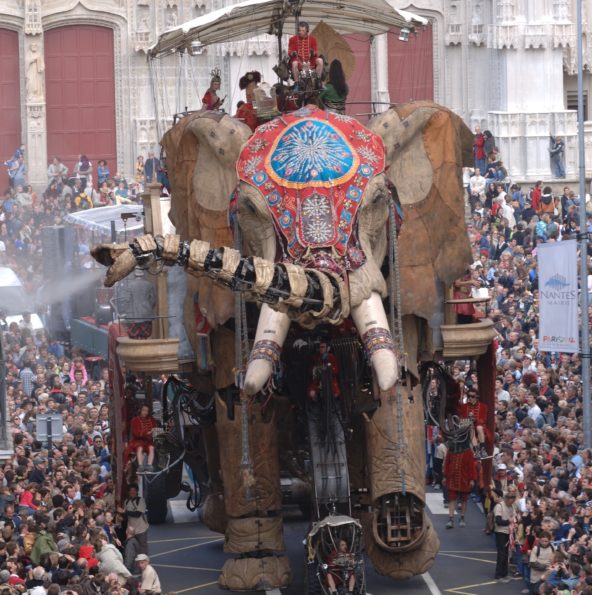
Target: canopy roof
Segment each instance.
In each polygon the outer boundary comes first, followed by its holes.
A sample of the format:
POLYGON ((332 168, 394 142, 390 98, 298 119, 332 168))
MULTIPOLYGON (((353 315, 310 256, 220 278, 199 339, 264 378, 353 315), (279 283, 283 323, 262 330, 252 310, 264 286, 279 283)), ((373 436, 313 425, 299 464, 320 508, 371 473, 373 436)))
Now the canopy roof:
POLYGON ((359 33, 373 35, 384 33, 395 27, 415 26, 427 24, 427 19, 409 12, 391 7, 386 0, 304 0, 292 2, 285 0, 246 0, 237 4, 214 11, 173 28, 161 34, 157 42, 149 51, 149 56, 156 57, 174 51, 190 48, 192 42, 205 46, 217 43, 243 40, 262 34, 292 33, 295 29, 295 10, 300 9, 299 20, 308 22, 312 28, 321 21, 325 21, 340 34, 359 33))
POLYGON ((120 205, 99 207, 91 209, 68 214, 64 219, 68 223, 75 225, 80 225, 88 229, 97 233, 111 235, 111 221, 115 221, 115 228, 117 233, 123 233, 126 228, 128 232, 143 229, 143 205, 128 204, 130 205, 120 205), (136 216, 127 219, 127 225, 124 225, 124 221, 120 215, 129 213, 136 216))

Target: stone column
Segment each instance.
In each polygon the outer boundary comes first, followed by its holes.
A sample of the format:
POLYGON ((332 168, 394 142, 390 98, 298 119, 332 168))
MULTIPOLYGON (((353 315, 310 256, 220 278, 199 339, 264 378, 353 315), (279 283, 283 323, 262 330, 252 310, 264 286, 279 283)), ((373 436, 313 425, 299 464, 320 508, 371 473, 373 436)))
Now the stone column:
POLYGON ((47 138, 44 42, 41 18, 41 0, 25 0, 25 24, 24 28, 25 38, 24 48, 25 64, 25 132, 27 180, 37 191, 45 189, 47 182, 47 138))

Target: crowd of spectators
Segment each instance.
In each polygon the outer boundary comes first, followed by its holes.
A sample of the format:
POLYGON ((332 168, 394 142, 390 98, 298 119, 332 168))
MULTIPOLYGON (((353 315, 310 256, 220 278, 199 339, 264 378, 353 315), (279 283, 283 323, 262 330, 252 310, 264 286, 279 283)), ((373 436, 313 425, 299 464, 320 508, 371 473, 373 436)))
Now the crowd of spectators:
MULTIPOLYGON (((148 559, 146 505, 130 485, 126 500, 117 507, 111 473, 109 398, 109 377, 107 368, 88 365, 82 354, 71 351, 69 345, 52 339, 45 330, 34 330, 29 316, 8 325, 0 313, 3 351, 6 364, 6 390, 9 428, 15 451, 7 463, 0 465, 0 595, 27 592, 37 595, 60 593, 161 593, 158 578, 148 559), (49 452, 47 443, 36 440, 37 416, 59 412, 63 419, 63 436, 49 452)), ((43 283, 43 266, 41 232, 42 226, 60 224, 71 209, 84 208, 84 194, 93 200, 100 195, 90 182, 92 165, 81 159, 73 185, 68 184, 59 160, 54 160, 48 171, 48 188, 40 196, 24 183, 12 186, 5 192, 0 208, 0 266, 12 267, 31 293, 43 283)), ((103 179, 102 185, 135 187, 116 177, 103 179)), ((82 233, 80 246, 87 243, 82 233)), ((105 170, 99 167, 99 175, 105 175, 105 170)))
MULTIPOLYGON (((592 450, 583 448, 582 360, 579 354, 541 352, 538 345, 539 305, 537 269, 537 245, 574 239, 580 231, 578 210, 580 198, 566 185, 560 193, 540 181, 532 188, 524 189, 510 181, 495 148, 489 155, 478 154, 489 163, 483 175, 478 163, 464 172, 470 218, 468 229, 474 260, 463 281, 476 290, 488 290, 491 299, 483 305, 463 304, 461 315, 476 320, 487 315, 493 320, 496 332, 495 433, 492 484, 476 486, 476 494, 488 516, 485 530, 489 533, 505 532, 509 544, 514 577, 524 579, 523 593, 592 593, 592 450)), ((470 365, 460 361, 451 371, 465 394, 473 387, 478 389, 478 379, 470 365)), ((445 447, 440 438, 436 442, 437 469, 441 468, 445 447)), ((498 553, 496 578, 505 580, 498 553)), ((589 213, 587 219, 587 232, 592 231, 592 218, 589 213)), ((581 316, 590 325, 590 311, 581 316)), ((587 292, 592 291, 589 278, 587 292)))
MULTIPOLYGON (((476 168, 463 171, 470 215, 468 230, 474 261, 465 278, 476 288, 489 288, 491 300, 483 309, 473 306, 463 316, 492 318, 497 332, 495 439, 492 485, 481 485, 480 493, 486 512, 492 512, 496 503, 503 503, 509 512, 515 575, 524 579, 524 592, 551 594, 565 590, 592 595, 592 450, 583 449, 581 359, 578 354, 548 353, 538 350, 538 305, 537 244, 574 239, 580 230, 577 210, 581 199, 566 185, 560 194, 540 181, 529 190, 512 183, 489 134, 484 137, 491 151, 479 150, 476 168)), ((30 589, 32 593, 123 593, 137 589, 130 577, 147 567, 154 573, 128 514, 116 508, 110 471, 108 381, 106 369, 93 379, 83 360, 41 332, 35 333, 25 323, 12 325, 3 333, 7 363, 7 393, 14 446, 14 457, 0 469, 0 595, 30 589), (64 437, 51 454, 35 437, 35 416, 49 412, 62 412, 64 419, 64 437)), ((108 163, 98 162, 96 186, 92 181, 92 164, 82 155, 72 180, 58 158, 48 168, 48 187, 40 197, 26 183, 22 146, 15 154, 17 173, 2 202, 0 216, 0 261, 15 267, 31 288, 38 282, 41 226, 59 223, 69 211, 136 200, 145 183, 157 178, 163 171, 154 155, 138 159, 133 182, 110 172, 108 163)), ((452 375, 467 390, 478 385, 476 376, 465 363, 453 367, 452 375)), ((495 521, 486 530, 495 532, 495 521)), ((592 231, 590 216, 587 231, 592 231)))

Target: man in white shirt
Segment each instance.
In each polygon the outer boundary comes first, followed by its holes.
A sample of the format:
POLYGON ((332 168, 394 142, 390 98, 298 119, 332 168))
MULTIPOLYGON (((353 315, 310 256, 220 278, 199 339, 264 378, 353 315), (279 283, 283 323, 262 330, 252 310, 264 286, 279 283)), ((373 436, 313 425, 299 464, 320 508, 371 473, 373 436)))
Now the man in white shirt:
POLYGON ((536 422, 536 421, 542 412, 540 408, 537 404, 534 395, 531 394, 527 396, 528 410, 527 415, 532 419, 536 422))
POLYGON ((154 568, 150 565, 148 556, 145 554, 138 554, 135 559, 137 565, 141 572, 141 584, 139 590, 140 593, 144 593, 161 594, 162 592, 159 578, 154 568))
POLYGON ((469 185, 469 190, 471 195, 479 197, 485 190, 486 180, 481 174, 480 170, 476 169, 474 175, 470 178, 469 185))
POLYGON ((496 378, 495 385, 495 395, 497 401, 501 401, 510 402, 510 393, 503 388, 503 378, 496 378))

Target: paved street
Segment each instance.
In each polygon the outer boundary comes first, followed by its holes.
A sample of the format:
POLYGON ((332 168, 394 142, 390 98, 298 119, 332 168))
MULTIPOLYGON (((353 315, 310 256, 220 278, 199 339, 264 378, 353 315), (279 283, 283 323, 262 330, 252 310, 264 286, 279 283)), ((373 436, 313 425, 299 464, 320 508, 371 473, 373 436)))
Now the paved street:
MULTIPOLYGON (((385 595, 395 593, 405 595, 421 595, 453 593, 459 595, 493 595, 503 591, 504 595, 517 595, 524 586, 520 580, 501 585, 493 580, 495 553, 493 539, 482 532, 484 518, 475 505, 471 503, 467 518, 467 529, 445 530, 447 515, 441 505, 440 494, 429 495, 430 514, 442 541, 441 551, 428 576, 397 583, 379 576, 367 565, 367 590, 369 595, 385 595)), ((202 595, 218 595, 222 592, 217 586, 218 573, 226 557, 222 550, 223 537, 208 530, 198 522, 187 522, 152 527, 150 534, 151 559, 161 578, 164 592, 195 593, 202 595)), ((281 593, 285 595, 304 595, 304 555, 302 541, 308 528, 297 510, 287 509, 285 520, 285 539, 291 561, 294 578, 293 584, 281 593)), ((179 507, 179 518, 187 517, 179 507)), ((269 594, 279 595, 279 591, 273 591, 269 594)))

